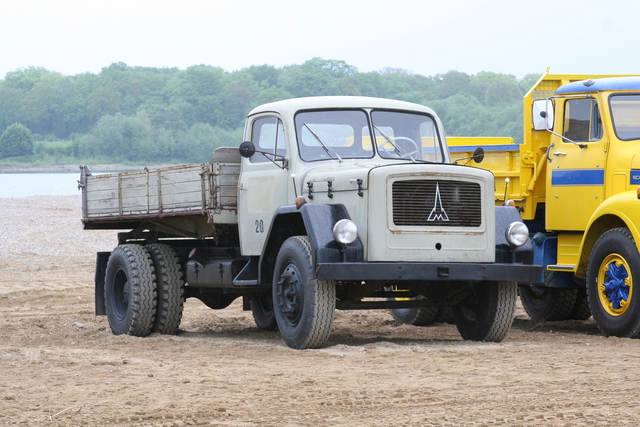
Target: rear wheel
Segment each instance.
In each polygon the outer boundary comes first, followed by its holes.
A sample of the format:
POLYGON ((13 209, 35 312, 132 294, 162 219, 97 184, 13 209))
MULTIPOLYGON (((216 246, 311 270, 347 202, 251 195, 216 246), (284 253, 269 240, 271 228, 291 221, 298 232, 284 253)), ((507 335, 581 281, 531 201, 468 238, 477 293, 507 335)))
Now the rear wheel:
POLYGON ((308 236, 295 236, 287 239, 280 248, 275 264, 273 282, 273 299, 274 313, 278 328, 284 340, 289 347, 296 349, 317 348, 322 346, 327 340, 330 334, 333 323, 335 308, 335 282, 314 279, 313 253, 308 236))
POLYGON ((512 324, 513 320, 517 295, 517 287, 516 282, 500 281, 502 282, 483 282, 473 285, 470 295, 461 302, 453 307, 453 312, 457 328, 462 337, 466 340, 499 342, 503 340, 512 324))
POLYGON ((634 286, 636 281, 640 280, 640 256, 633 238, 628 229, 624 228, 616 228, 603 233, 597 241, 589 259, 587 278, 587 292, 589 303, 593 317, 600 330, 607 336, 630 337, 637 337, 640 333, 640 299, 634 286))
POLYGON ((255 323, 261 329, 269 331, 278 331, 278 326, 275 317, 272 296, 269 294, 261 294, 252 296, 250 301, 251 309, 255 323))
POLYGON ((108 321, 113 333, 117 335, 125 334, 143 337, 147 335, 152 331, 156 313, 156 284, 153 264, 150 256, 143 246, 132 244, 124 244, 115 248, 108 259, 105 278, 105 303, 108 321))
POLYGON ((577 294, 576 302, 573 309, 568 318, 572 320, 588 320, 591 316, 591 311, 589 305, 586 287, 579 287, 577 294))
POLYGON ((165 334, 176 334, 178 332, 183 310, 183 302, 184 282, 180 264, 177 256, 175 252, 170 246, 163 244, 150 244, 145 246, 152 259, 156 274, 157 288, 157 308, 153 331, 165 334))
MULTIPOLYGON (((394 308, 390 309, 390 313, 397 325, 408 324, 416 326, 426 326, 434 322, 439 311, 437 307, 422 307, 420 308, 394 308)), ((387 298, 387 301, 398 301, 421 300, 425 298, 421 295, 410 298, 387 298)), ((394 287, 386 287, 385 290, 390 291, 394 289, 394 287)))
POLYGON ((441 308, 440 308, 434 322, 453 324, 455 321, 452 309, 451 307, 443 307, 441 308))
POLYGON ((400 325, 405 324, 410 324, 416 326, 426 326, 432 324, 435 320, 438 314, 439 310, 437 307, 427 307, 425 308, 406 308, 390 309, 390 312, 396 324, 400 325))
POLYGON ((525 310, 532 320, 541 321, 559 321, 568 319, 572 312, 575 306, 578 293, 578 288, 559 288, 531 285, 519 285, 519 291, 520 299, 525 310))

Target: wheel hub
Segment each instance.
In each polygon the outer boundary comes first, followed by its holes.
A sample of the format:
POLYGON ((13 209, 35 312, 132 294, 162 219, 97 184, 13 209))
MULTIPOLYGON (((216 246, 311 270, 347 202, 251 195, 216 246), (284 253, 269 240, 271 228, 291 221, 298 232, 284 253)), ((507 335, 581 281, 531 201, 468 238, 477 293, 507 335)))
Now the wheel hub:
POLYGON ((300 273, 295 265, 288 265, 283 272, 278 283, 278 293, 279 305, 281 309, 281 313, 292 322, 297 321, 300 315, 303 298, 303 285, 300 279, 301 277, 300 273))
POLYGON ((628 307, 631 296, 631 279, 629 276, 629 270, 624 258, 616 254, 610 254, 603 262, 599 281, 600 297, 605 309, 610 315, 617 316, 622 315, 628 307))

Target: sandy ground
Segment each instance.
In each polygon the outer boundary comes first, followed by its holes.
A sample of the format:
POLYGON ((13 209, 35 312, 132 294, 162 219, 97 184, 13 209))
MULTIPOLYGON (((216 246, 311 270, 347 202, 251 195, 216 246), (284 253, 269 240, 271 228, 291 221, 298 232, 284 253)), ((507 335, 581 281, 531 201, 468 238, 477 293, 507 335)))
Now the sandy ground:
POLYGON ((519 308, 509 337, 500 344, 464 342, 453 325, 441 324, 427 327, 395 326, 386 311, 338 312, 332 337, 324 349, 301 351, 289 350, 276 333, 258 331, 249 312, 243 312, 239 300, 227 309, 214 312, 196 300, 187 300, 180 335, 140 338, 112 335, 105 318, 93 315, 94 252, 113 248, 116 232, 81 231, 80 196, 0 199, 0 425, 92 425, 177 426, 189 425, 272 426, 463 426, 524 425, 528 426, 639 425, 638 399, 640 392, 639 340, 603 338, 592 320, 536 324, 519 308))

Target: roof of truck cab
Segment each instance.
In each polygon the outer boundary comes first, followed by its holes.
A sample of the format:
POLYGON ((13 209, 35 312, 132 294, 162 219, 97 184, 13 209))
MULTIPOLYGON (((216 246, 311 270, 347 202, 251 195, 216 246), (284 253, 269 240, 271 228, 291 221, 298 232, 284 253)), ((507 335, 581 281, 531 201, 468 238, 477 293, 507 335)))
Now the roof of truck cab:
POLYGON ((331 109, 350 108, 367 108, 418 111, 435 115, 432 109, 422 105, 408 102, 382 98, 355 96, 319 96, 317 97, 306 97, 296 98, 273 102, 259 106, 253 109, 248 115, 249 116, 266 112, 277 112, 284 115, 291 114, 301 110, 331 109))
POLYGON ((630 76, 628 77, 615 77, 591 79, 578 81, 563 85, 556 90, 556 94, 583 93, 612 90, 640 90, 640 76, 630 76))

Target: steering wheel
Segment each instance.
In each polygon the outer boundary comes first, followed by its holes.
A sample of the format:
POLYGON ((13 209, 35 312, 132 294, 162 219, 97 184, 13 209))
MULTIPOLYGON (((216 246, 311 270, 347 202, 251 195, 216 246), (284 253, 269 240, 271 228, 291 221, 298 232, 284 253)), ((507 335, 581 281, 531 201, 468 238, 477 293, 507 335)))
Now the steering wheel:
POLYGON ((405 154, 412 158, 419 157, 418 155, 420 151, 418 144, 415 141, 408 137, 399 136, 386 139, 385 141, 377 146, 378 151, 383 150, 388 153, 392 153, 394 152, 401 158, 405 154), (412 151, 406 151, 402 149, 399 149, 394 146, 391 150, 389 148, 383 147, 387 144, 391 144, 393 146, 393 141, 402 141, 400 140, 409 141, 413 146, 412 151))

